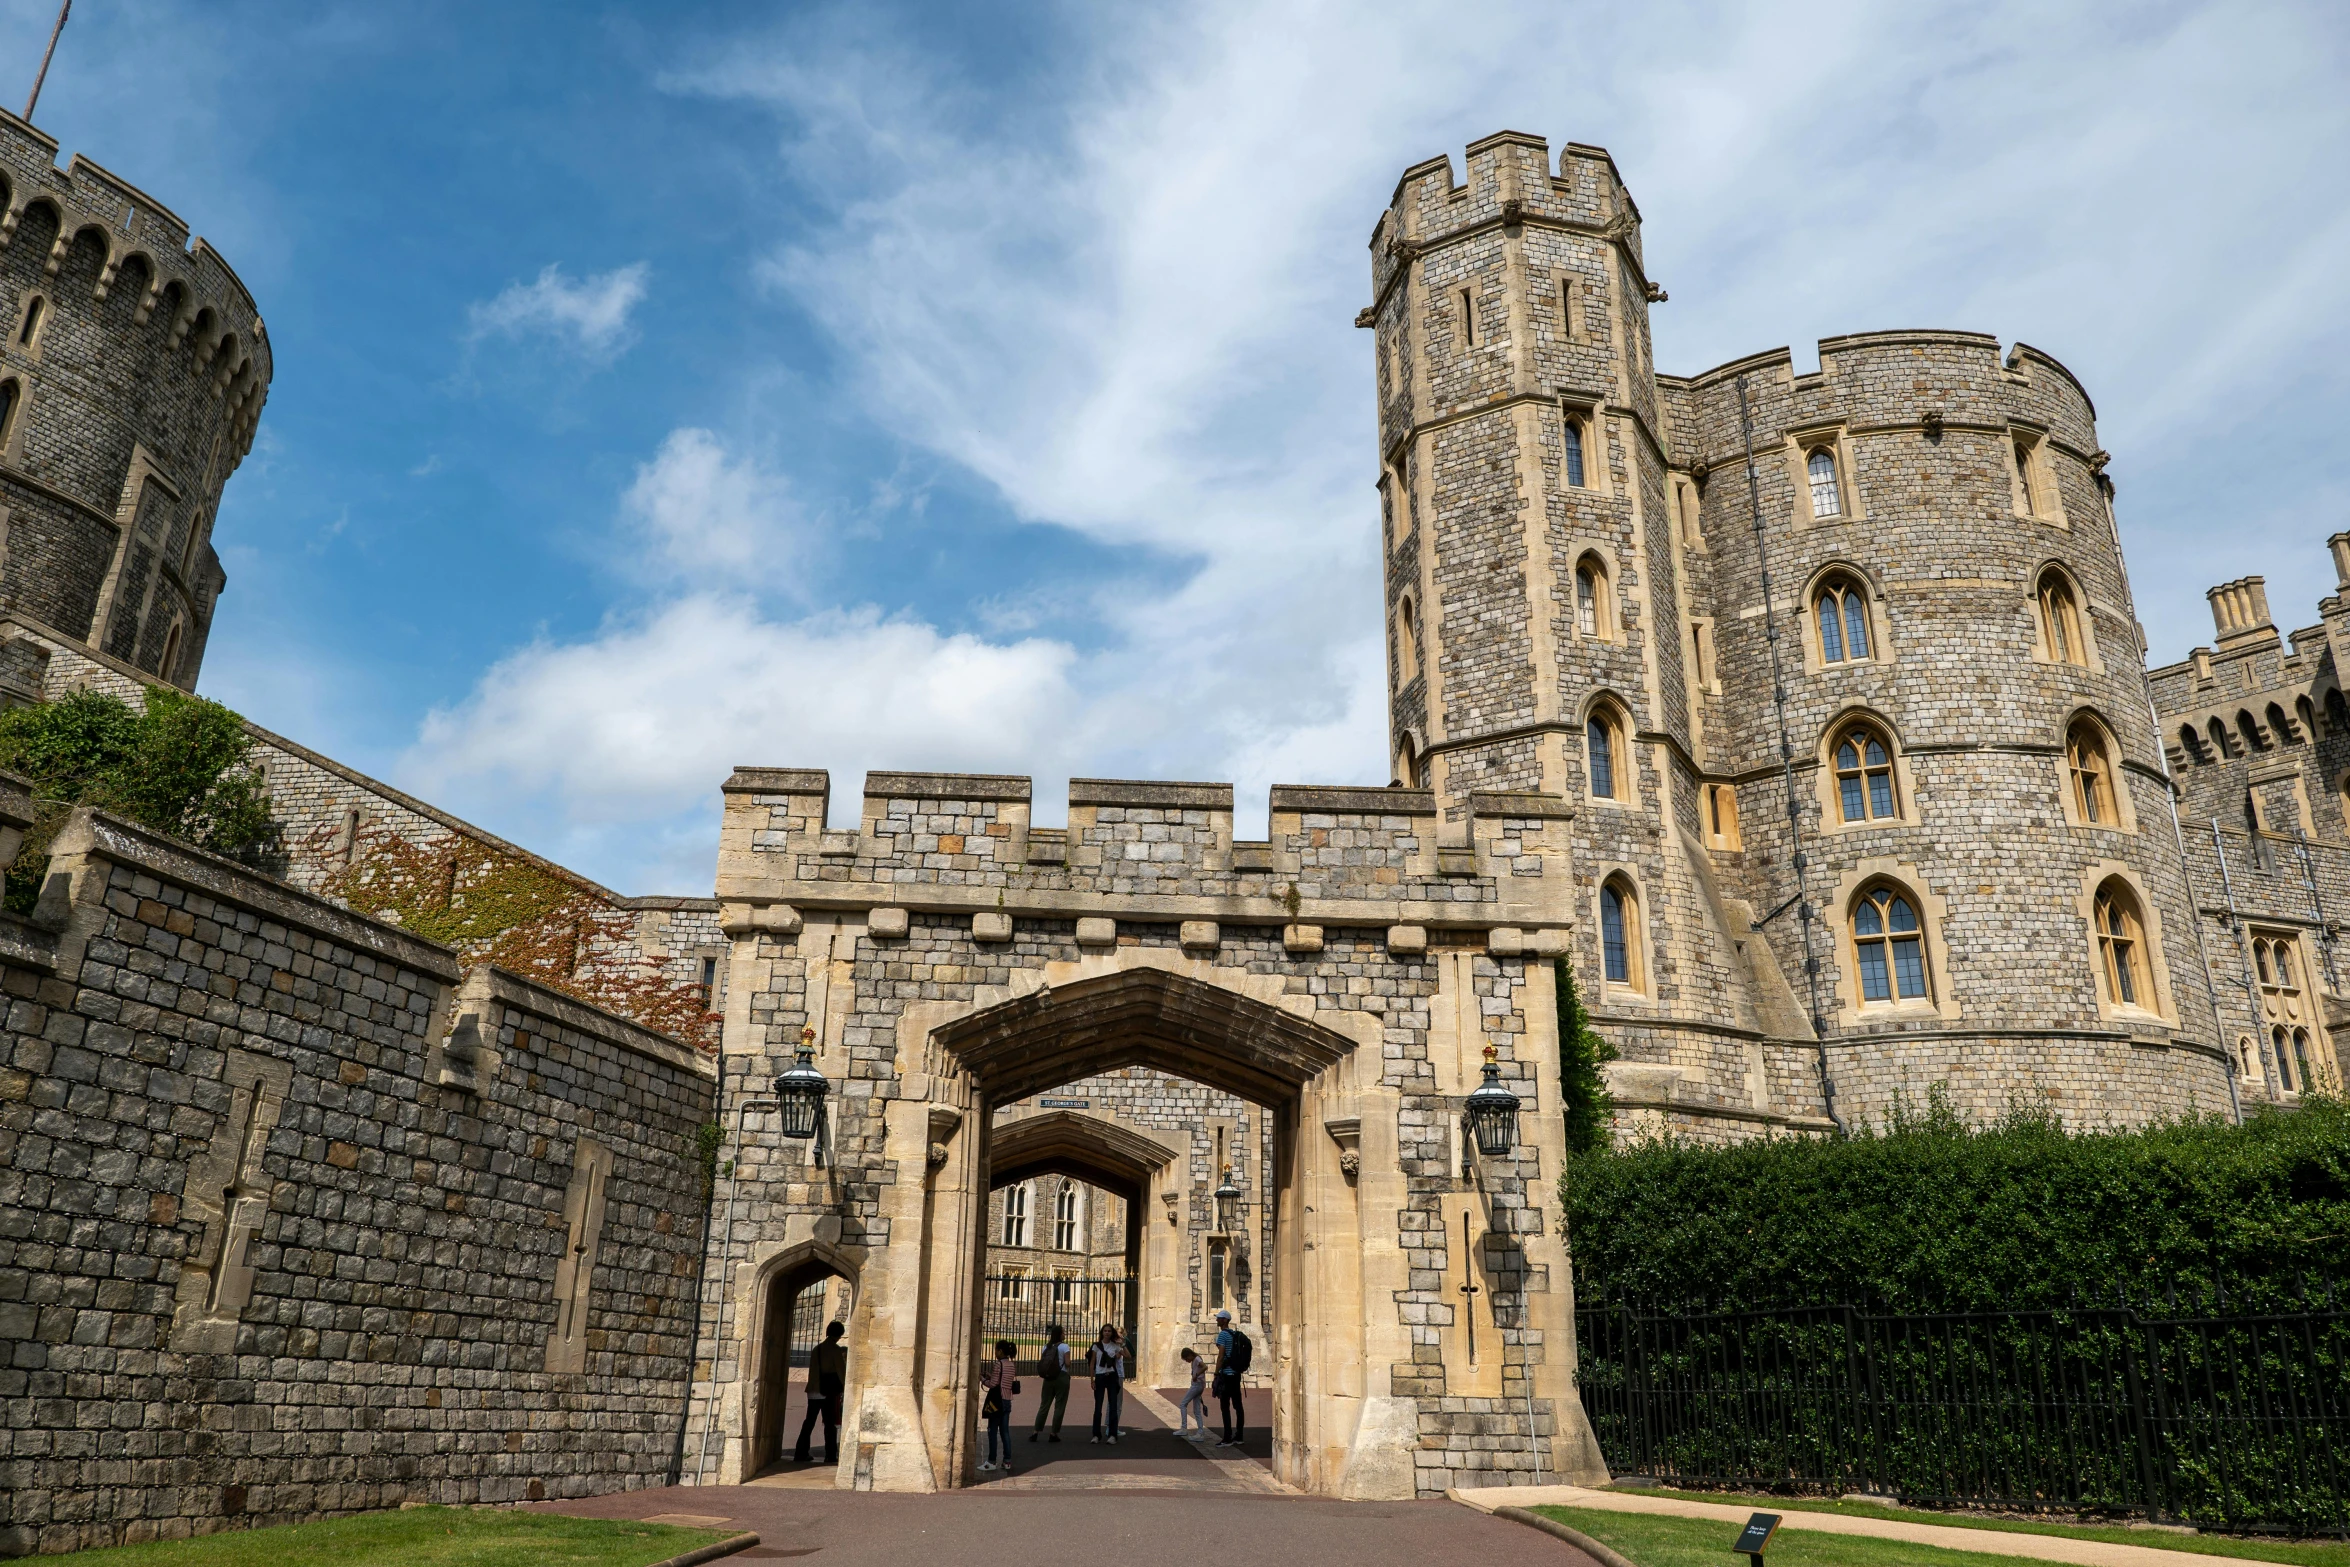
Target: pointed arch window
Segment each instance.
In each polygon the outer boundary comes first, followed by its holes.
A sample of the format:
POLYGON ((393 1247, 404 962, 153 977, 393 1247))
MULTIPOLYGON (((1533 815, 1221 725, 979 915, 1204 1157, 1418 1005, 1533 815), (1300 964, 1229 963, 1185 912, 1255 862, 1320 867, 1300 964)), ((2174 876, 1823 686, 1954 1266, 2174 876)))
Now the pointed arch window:
POLYGON ((1611 641, 1614 616, 1607 568, 1596 555, 1586 555, 1577 564, 1575 575, 1575 609, 1577 630, 1582 636, 1611 641))
POLYGON ((2119 878, 2111 878, 2099 887, 2094 906, 2101 974, 2109 1003, 2152 1009, 2152 989, 2148 973, 2143 920, 2135 893, 2119 878))
POLYGON ((1608 982, 1637 988, 1640 984, 1641 963, 1637 896, 1621 876, 1610 878, 1603 883, 1600 895, 1600 918, 1603 971, 1608 982))
POLYGON ((21 348, 29 348, 36 342, 45 313, 47 301, 36 293, 27 300, 15 343, 21 348))
POLYGON ((1840 484, 1834 452, 1825 446, 1811 451, 1805 463, 1813 517, 1821 519, 1838 517, 1844 514, 1840 484))
POLYGON ((1622 799, 1618 776, 1622 760, 1620 731, 1611 714, 1596 710, 1587 721, 1587 756, 1590 791, 1595 798, 1622 799))
POLYGON ((2276 1073, 2276 1085, 2284 1092, 2290 1093, 2296 1091, 2296 1082, 2292 1073, 2287 1031, 2281 1026, 2274 1026, 2271 1033, 2272 1055, 2276 1073))
POLYGON ((1054 1245, 1057 1250, 1072 1251, 1077 1249, 1078 1233, 1078 1195, 1073 1184, 1065 1179, 1056 1195, 1054 1245))
POLYGON ((1872 658, 1867 599, 1859 584, 1848 577, 1836 576, 1825 580, 1814 602, 1822 662, 1828 664, 1868 661, 1872 658))
POLYGON ((1580 419, 1569 415, 1563 422, 1564 428, 1563 457, 1566 484, 1576 488, 1586 487, 1586 470, 1584 444, 1584 422, 1580 419))
POLYGON ((1397 620, 1398 687, 1408 686, 1418 675, 1417 638, 1416 618, 1413 603, 1408 595, 1399 600, 1397 620))
POLYGON ((15 421, 17 410, 22 397, 21 383, 12 378, 0 382, 0 452, 4 452, 15 421))
POLYGON ((1916 909, 1906 892, 1896 887, 1882 884, 1864 890, 1853 906, 1851 927, 1864 1004, 1931 1000, 1931 992, 1923 931, 1916 909))
POLYGON ((175 617, 167 633, 157 673, 167 681, 176 680, 176 670, 183 634, 183 624, 175 617))
POLYGON ((2266 705, 2265 715, 2269 730, 2278 744, 2291 745, 2299 738, 2279 703, 2272 702, 2266 705))
POLYGON ((2109 827, 2120 825, 2109 753, 2102 733, 2095 724, 2083 718, 2072 726, 2067 736, 2067 758, 2075 808, 2082 823, 2109 827))
POLYGON ((1898 795, 1890 744, 1875 726, 1863 723, 1848 728, 1839 738, 1832 753, 1842 821, 1850 823, 1897 819, 1898 795))
POLYGON ((1008 1247, 1026 1247, 1028 1243, 1029 1201, 1029 1186, 1024 1183, 1005 1188, 1003 1208, 1003 1244, 1008 1247))
POLYGON ((2048 655, 2053 661, 2077 665, 2087 665, 2087 652, 2078 602, 2069 583, 2061 573, 2052 570, 2042 575, 2038 596, 2043 638, 2048 655))
POLYGON ((2020 437, 2012 442, 2012 452, 2016 490, 2016 504, 2018 512, 2027 516, 2038 515, 2033 468, 2034 451, 2031 443, 2020 437))

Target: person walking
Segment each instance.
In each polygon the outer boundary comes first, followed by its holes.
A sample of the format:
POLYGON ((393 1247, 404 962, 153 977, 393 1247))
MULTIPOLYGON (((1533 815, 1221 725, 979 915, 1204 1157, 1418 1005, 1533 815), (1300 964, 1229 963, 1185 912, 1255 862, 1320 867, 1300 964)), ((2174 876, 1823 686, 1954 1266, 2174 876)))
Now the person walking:
POLYGON ((983 1390, 982 1414, 985 1421, 986 1437, 984 1460, 979 1467, 982 1472, 1000 1469, 1006 1474, 1012 1473, 1010 1429, 1011 1398, 1019 1391, 1016 1369, 1017 1346, 1010 1340, 998 1340, 994 1347, 994 1357, 982 1369, 980 1383, 983 1390))
POLYGON ((1093 1377, 1094 1403, 1092 1442, 1117 1446, 1122 1415, 1123 1385, 1128 1369, 1126 1349, 1115 1326, 1105 1323, 1089 1353, 1089 1368, 1093 1377))
POLYGON ((1038 1357, 1038 1373, 1040 1384, 1040 1402, 1030 1439, 1033 1444, 1044 1435, 1049 1414, 1051 1427, 1050 1442, 1061 1442, 1061 1431, 1070 1389, 1069 1346, 1063 1341, 1063 1328, 1058 1324, 1051 1324, 1046 1328, 1047 1342, 1038 1357))
POLYGON ((1192 1441, 1205 1441, 1209 1433, 1205 1408, 1207 1385, 1207 1363, 1193 1348, 1187 1346, 1181 1352, 1181 1357, 1189 1366, 1189 1381, 1179 1409, 1179 1436, 1192 1441), (1199 1419, 1196 1433, 1192 1428, 1191 1422, 1194 1415, 1199 1419))
POLYGON ((846 1349, 842 1341, 846 1325, 836 1321, 828 1326, 824 1342, 811 1351, 807 1379, 807 1412, 795 1445, 794 1461, 804 1463, 811 1462, 811 1435, 820 1416, 824 1427, 824 1463, 837 1465, 839 1457, 839 1435, 845 1386, 846 1349))
POLYGON ((1219 1330, 1216 1336, 1217 1362, 1213 1381, 1223 1426, 1223 1436, 1217 1446, 1232 1447, 1241 1445, 1245 1428, 1245 1408, 1242 1379, 1253 1358, 1253 1346, 1245 1332, 1234 1325, 1229 1310, 1220 1310, 1215 1314, 1219 1330))

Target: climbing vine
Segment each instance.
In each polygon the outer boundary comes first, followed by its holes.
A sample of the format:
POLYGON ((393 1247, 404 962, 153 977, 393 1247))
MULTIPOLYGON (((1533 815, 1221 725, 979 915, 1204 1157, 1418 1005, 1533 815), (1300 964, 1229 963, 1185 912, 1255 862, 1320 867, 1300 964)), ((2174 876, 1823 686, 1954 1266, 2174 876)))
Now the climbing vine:
POLYGON ((458 833, 415 842, 378 821, 361 823, 346 855, 331 824, 314 830, 305 857, 318 864, 344 860, 318 890, 355 910, 454 949, 466 962, 488 962, 707 1051, 716 1049, 719 1020, 700 986, 668 979, 635 942, 636 915, 612 906, 599 890, 552 867, 458 833))

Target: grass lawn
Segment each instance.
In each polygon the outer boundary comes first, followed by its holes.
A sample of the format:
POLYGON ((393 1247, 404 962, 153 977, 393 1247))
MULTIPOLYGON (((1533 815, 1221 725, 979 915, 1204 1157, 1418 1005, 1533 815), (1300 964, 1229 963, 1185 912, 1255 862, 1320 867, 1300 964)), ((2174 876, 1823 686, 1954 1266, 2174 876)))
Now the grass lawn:
POLYGON ((1820 1512, 2002 1532, 2045 1534, 2194 1553, 2297 1564, 2303 1567, 2350 1567, 2350 1543, 2209 1534, 2183 1535, 2168 1531, 2004 1518, 1958 1512, 1927 1511, 1874 1503, 1650 1488, 1618 1487, 1633 1494, 1659 1496, 1773 1512, 1820 1512))
MULTIPOLYGON (((1719 1567, 1744 1561, 1728 1552, 1738 1526, 1722 1522, 1542 1505, 1530 1510, 1574 1528, 1620 1552, 1639 1567, 1719 1567)), ((1774 1538, 1767 1556, 1772 1567, 2021 1567, 2019 1558, 1975 1554, 1904 1542, 1783 1529, 1774 1538)))
POLYGON ((549 1513, 424 1507, 297 1525, 232 1531, 195 1538, 84 1551, 53 1559, 84 1567, 395 1567, 642 1567, 740 1532, 568 1517, 549 1513))

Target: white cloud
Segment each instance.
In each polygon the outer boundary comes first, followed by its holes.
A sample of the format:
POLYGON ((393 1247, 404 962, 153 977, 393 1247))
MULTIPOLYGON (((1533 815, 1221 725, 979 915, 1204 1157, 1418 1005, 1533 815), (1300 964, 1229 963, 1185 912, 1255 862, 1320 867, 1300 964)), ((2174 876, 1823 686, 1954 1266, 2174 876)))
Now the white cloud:
POLYGON ((512 283, 491 299, 468 307, 470 342, 493 336, 518 338, 537 334, 553 339, 590 360, 605 363, 618 356, 635 339, 630 315, 645 296, 649 266, 640 262, 574 281, 564 276, 560 264, 548 264, 531 283, 512 283))
POLYGON ((673 429, 653 459, 640 466, 623 499, 623 511, 678 576, 713 584, 793 586, 807 553, 808 530, 785 477, 751 455, 735 455, 707 428, 673 429))
POLYGON ((431 712, 400 776, 438 802, 502 813, 520 796, 589 831, 682 813, 715 811, 717 786, 736 764, 830 765, 852 812, 863 769, 894 766, 1016 772, 1029 757, 1067 755, 1062 719, 1072 707, 1072 649, 1037 638, 1001 645, 866 611, 822 614, 788 624, 767 618, 741 598, 694 593, 608 627, 593 639, 566 644, 539 641, 492 666, 461 705, 431 712))

